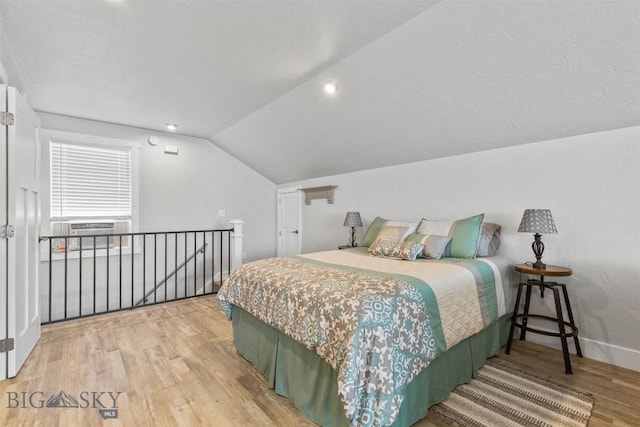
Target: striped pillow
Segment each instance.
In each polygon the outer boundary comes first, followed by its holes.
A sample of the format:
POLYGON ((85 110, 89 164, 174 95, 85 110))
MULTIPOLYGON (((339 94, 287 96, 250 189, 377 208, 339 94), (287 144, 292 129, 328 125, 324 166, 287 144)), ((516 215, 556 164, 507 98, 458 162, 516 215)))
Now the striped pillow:
POLYGON ((475 216, 459 220, 453 220, 437 221, 422 219, 417 232, 421 234, 429 234, 449 236, 451 240, 448 251, 446 249, 444 256, 460 258, 475 258, 477 253, 484 214, 480 214, 475 216))
POLYGON ((407 237, 406 241, 410 242, 414 242, 422 244, 424 248, 420 256, 425 258, 436 259, 440 259, 443 255, 448 244, 451 240, 451 238, 447 236, 442 236, 430 234, 419 234, 412 234, 407 237))
POLYGON ((483 222, 477 254, 477 257, 481 257, 494 256, 497 252, 501 242, 501 226, 495 223, 483 222))

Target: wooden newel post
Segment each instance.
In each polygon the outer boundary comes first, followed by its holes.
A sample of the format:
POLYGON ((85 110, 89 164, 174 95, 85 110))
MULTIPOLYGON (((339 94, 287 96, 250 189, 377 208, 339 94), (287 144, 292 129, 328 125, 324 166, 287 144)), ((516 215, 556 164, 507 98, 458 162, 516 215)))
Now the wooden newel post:
POLYGON ((243 258, 243 227, 244 221, 237 219, 229 221, 234 230, 232 237, 231 258, 230 274, 239 266, 242 264, 243 258))

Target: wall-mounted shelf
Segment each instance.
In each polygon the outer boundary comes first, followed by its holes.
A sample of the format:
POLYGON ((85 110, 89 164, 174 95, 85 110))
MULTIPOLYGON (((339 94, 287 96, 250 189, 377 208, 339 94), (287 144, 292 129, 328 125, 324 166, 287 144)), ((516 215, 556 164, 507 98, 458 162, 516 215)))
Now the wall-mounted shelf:
POLYGON ((310 205, 312 200, 322 199, 326 199, 329 204, 334 204, 334 190, 337 186, 323 186, 321 187, 305 188, 301 189, 305 194, 305 204, 310 205))

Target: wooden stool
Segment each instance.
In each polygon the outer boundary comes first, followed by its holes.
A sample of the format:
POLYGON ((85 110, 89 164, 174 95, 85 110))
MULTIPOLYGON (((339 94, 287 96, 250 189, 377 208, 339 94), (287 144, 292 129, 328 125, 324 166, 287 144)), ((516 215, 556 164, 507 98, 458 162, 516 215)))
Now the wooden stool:
POLYGON ((516 326, 521 329, 520 340, 525 340, 526 331, 551 336, 560 337, 561 341, 565 364, 565 371, 568 375, 573 373, 567 343, 567 337, 573 337, 578 356, 583 358, 578 338, 578 329, 575 324, 565 284, 554 282, 545 281, 545 276, 569 276, 573 273, 570 268, 552 265, 547 265, 545 269, 538 269, 526 264, 517 264, 514 269, 521 273, 540 276, 540 280, 532 279, 519 283, 517 295, 511 321, 510 331, 505 353, 510 354, 514 331, 516 326), (529 313, 531 291, 534 286, 539 286, 542 298, 544 298, 544 290, 549 289, 553 292, 556 310, 556 317, 547 316, 529 313), (528 318, 537 318, 552 321, 558 325, 558 333, 537 329, 527 326, 528 318), (561 288, 569 320, 568 322, 564 320, 559 292, 561 288), (524 312, 518 314, 522 291, 526 287, 524 312), (517 319, 522 319, 520 324, 517 319))

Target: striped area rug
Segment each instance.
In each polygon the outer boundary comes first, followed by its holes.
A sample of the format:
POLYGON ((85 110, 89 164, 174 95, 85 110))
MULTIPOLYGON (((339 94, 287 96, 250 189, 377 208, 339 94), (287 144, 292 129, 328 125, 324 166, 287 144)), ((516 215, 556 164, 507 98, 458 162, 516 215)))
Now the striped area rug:
POLYGON ((455 388, 449 398, 431 409, 460 426, 485 426, 489 427, 512 426, 586 426, 591 415, 594 401, 592 396, 530 375, 514 368, 510 364, 493 357, 479 372, 478 377, 467 384, 463 384, 455 388))

